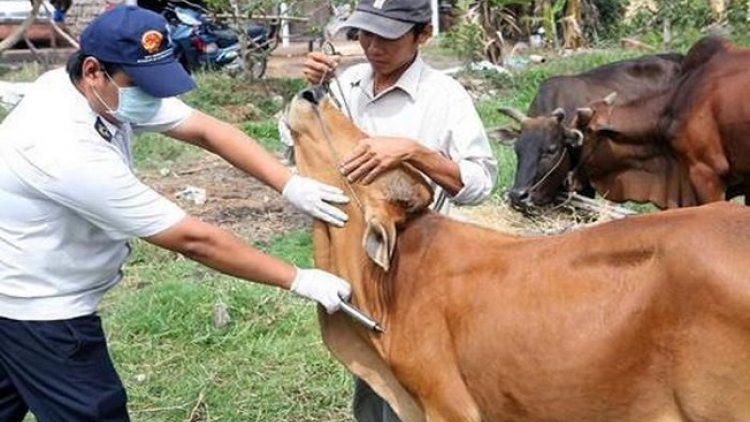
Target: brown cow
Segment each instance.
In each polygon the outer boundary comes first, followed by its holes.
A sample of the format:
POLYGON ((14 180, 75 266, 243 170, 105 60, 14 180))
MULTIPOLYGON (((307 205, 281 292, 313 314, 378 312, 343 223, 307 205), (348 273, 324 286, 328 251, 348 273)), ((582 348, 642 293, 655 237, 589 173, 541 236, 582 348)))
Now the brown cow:
POLYGON ((574 125, 584 133, 583 154, 589 179, 599 193, 613 201, 650 201, 662 208, 682 207, 722 200, 737 195, 745 195, 745 204, 750 203, 750 113, 746 104, 750 94, 750 86, 746 83, 750 75, 750 50, 737 48, 724 38, 710 35, 696 43, 687 54, 683 74, 673 86, 657 94, 625 102, 597 101, 578 111, 574 125))
POLYGON ((345 277, 352 283, 353 302, 382 323, 385 333, 370 332, 344 315, 319 313, 323 339, 336 358, 387 400, 405 422, 749 422, 750 416, 750 208, 723 203, 628 218, 551 237, 516 237, 429 212, 430 193, 422 178, 407 166, 387 173, 368 185, 348 184, 337 170, 339 159, 364 137, 316 86, 294 98, 287 116, 294 138, 300 172, 346 190, 353 199, 345 208, 351 218, 342 229, 314 221, 313 238, 315 265, 345 277))
POLYGON ((514 144, 517 161, 514 183, 508 194, 512 206, 523 211, 550 203, 567 188, 593 198, 595 192, 584 177, 576 179, 568 178, 570 172, 580 166, 580 132, 569 128, 576 109, 615 91, 620 93, 622 99, 635 98, 658 91, 671 84, 680 72, 683 55, 679 54, 660 54, 643 56, 611 63, 576 74, 550 77, 541 83, 534 98, 525 114, 510 108, 498 109, 521 124, 520 132, 514 144))

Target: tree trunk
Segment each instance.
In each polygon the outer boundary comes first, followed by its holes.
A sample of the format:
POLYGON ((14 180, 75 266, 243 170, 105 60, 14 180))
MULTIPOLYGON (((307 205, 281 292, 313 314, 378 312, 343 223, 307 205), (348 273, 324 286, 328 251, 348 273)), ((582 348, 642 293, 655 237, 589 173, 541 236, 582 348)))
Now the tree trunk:
POLYGON ((552 4, 552 0, 543 0, 541 5, 542 19, 542 24, 545 32, 545 36, 553 42, 556 50, 559 46, 557 37, 556 18, 554 15, 554 9, 552 4))
POLYGON ((568 0, 565 16, 562 20, 562 33, 565 49, 577 49, 584 45, 584 40, 581 25, 581 0, 568 0))
POLYGON ((713 22, 720 22, 723 18, 726 10, 731 0, 708 0, 708 3, 712 12, 712 18, 713 22))
POLYGON ((496 21, 492 6, 489 1, 482 1, 481 12, 481 24, 485 37, 484 54, 488 61, 494 64, 503 64, 503 50, 504 42, 500 28, 496 21))
POLYGON ((32 0, 32 9, 29 15, 22 23, 19 27, 0 43, 0 54, 11 48, 22 39, 29 28, 36 20, 36 16, 43 0, 32 0))

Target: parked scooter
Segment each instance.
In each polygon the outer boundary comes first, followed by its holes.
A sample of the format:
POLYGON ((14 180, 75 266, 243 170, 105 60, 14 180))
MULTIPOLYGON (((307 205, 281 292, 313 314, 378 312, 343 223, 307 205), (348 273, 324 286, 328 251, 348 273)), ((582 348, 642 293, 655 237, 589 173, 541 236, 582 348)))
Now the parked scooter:
POLYGON ((174 47, 176 57, 189 73, 198 69, 211 70, 221 69, 234 73, 246 71, 256 78, 260 78, 265 74, 268 57, 275 44, 277 25, 251 24, 243 28, 246 46, 242 52, 242 43, 236 30, 230 26, 212 21, 204 11, 193 7, 185 7, 175 2, 169 2, 162 12, 170 24, 170 37, 174 47))

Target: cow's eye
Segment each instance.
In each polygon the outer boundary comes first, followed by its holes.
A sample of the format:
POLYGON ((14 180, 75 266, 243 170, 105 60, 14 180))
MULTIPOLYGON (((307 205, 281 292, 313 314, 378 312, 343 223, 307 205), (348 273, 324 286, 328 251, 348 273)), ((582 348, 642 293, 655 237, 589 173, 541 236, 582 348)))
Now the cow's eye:
POLYGON ((558 145, 554 144, 547 147, 546 153, 550 155, 556 154, 559 148, 558 145))

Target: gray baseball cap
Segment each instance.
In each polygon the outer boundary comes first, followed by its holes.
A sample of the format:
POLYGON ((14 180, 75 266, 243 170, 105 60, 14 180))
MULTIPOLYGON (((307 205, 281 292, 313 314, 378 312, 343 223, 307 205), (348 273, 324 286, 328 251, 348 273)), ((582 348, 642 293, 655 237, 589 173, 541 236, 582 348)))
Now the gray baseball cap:
POLYGON ((370 32, 387 39, 398 39, 409 31, 415 24, 430 22, 432 18, 431 0, 360 0, 354 11, 340 28, 351 27, 370 32))

